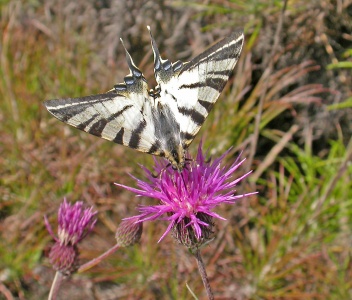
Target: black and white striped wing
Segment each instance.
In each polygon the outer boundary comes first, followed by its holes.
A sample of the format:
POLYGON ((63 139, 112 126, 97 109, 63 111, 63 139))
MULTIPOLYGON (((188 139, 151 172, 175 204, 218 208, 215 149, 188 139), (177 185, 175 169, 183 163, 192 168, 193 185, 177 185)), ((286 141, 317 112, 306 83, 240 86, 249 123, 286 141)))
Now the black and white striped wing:
POLYGON ((107 93, 77 98, 57 99, 45 101, 44 104, 50 113, 60 120, 79 129, 91 134, 140 151, 149 153, 159 155, 160 149, 155 148, 155 126, 152 119, 153 101, 148 92, 148 85, 141 71, 135 65, 126 49, 126 59, 131 73, 124 78, 124 83, 115 85, 113 89, 107 93))
POLYGON ((128 97, 120 95, 115 92, 108 92, 110 93, 94 95, 80 98, 73 98, 49 100, 44 103, 50 113, 60 120, 72 126, 96 136, 118 143, 143 152, 149 152, 155 141, 153 125, 148 123, 146 118, 150 113, 149 101, 143 101, 144 105, 139 105, 138 97, 133 97, 133 93, 128 97))
POLYGON ((181 137, 186 148, 191 143, 201 127, 228 80, 240 56, 244 40, 244 36, 242 31, 237 31, 220 41, 187 63, 183 65, 179 62, 172 64, 167 60, 162 60, 159 55, 159 64, 158 61, 158 52, 154 44, 153 47, 155 58, 155 68, 156 78, 160 87, 161 101, 171 106, 177 117, 180 125, 181 137), (172 68, 173 76, 167 75, 172 68))

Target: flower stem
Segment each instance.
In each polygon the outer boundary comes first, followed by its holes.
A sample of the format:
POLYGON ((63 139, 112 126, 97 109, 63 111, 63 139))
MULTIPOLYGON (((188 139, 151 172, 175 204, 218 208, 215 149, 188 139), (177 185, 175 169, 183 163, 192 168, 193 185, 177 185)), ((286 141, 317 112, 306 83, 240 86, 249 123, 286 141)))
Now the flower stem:
POLYGON ((214 296, 211 289, 208 278, 206 272, 203 260, 202 259, 199 248, 197 248, 193 253, 197 261, 199 271, 205 288, 208 296, 208 299, 213 300, 214 300, 214 296))
POLYGON ((59 290, 64 277, 63 276, 61 272, 57 271, 54 278, 50 291, 48 298, 48 300, 53 300, 57 299, 58 292, 59 290))
POLYGON ((86 263, 79 267, 79 268, 77 271, 77 273, 81 273, 93 267, 98 264, 104 259, 115 252, 119 247, 120 249, 120 244, 115 244, 114 246, 98 257, 86 263))

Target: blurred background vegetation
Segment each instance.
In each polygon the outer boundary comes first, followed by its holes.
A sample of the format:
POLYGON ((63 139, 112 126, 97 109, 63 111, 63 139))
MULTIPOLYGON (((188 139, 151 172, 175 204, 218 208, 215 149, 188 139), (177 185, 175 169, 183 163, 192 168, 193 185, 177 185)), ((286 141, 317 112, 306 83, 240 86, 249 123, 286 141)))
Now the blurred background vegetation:
MULTIPOLYGON (((140 203, 155 203, 149 199, 135 198, 133 194, 114 186, 113 182, 135 185, 126 173, 143 176, 138 164, 152 166, 152 157, 94 137, 61 123, 49 115, 42 104, 42 100, 63 97, 76 97, 108 91, 115 83, 122 82, 128 70, 120 37, 152 87, 155 83, 153 76, 153 61, 147 25, 151 26, 161 53, 172 61, 188 60, 236 28, 244 28, 246 39, 241 58, 230 80, 190 150, 193 155, 201 137, 214 157, 233 145, 232 160, 241 149, 248 159, 239 175, 250 169, 254 170, 252 176, 238 188, 238 192, 259 191, 258 195, 221 208, 217 212, 228 220, 217 224, 217 238, 202 251, 216 299, 352 299, 352 164, 352 0, 290 0, 283 15, 283 1, 248 0, 173 1, 65 0, 1 0, 0 5, 0 295, 0 299, 46 299, 54 274, 46 256, 51 239, 44 226, 43 215, 55 222, 57 208, 64 197, 71 201, 82 200, 99 210, 99 220, 94 232, 82 243, 80 249, 82 262, 92 259, 114 245, 114 232, 121 219, 136 214, 136 205, 140 203)), ((169 236, 158 245, 157 241, 167 226, 162 221, 145 224, 141 244, 121 250, 87 273, 74 276, 61 288, 61 299, 193 299, 185 283, 202 299, 205 295, 194 259, 169 236)))

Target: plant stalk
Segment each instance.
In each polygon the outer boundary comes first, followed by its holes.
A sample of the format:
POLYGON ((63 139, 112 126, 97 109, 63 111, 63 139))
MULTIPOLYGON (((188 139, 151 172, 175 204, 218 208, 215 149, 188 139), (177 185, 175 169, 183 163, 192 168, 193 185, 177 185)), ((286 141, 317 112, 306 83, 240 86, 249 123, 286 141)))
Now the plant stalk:
POLYGON ((78 270, 77 269, 77 273, 81 273, 93 267, 98 264, 104 259, 115 252, 116 252, 117 249, 120 248, 120 244, 115 244, 114 246, 98 257, 80 266, 78 270))
POLYGON ((207 276, 203 260, 202 259, 200 252, 201 251, 197 248, 195 252, 193 253, 197 261, 198 267, 203 283, 206 290, 207 295, 209 300, 214 300, 214 296, 209 283, 208 276, 207 276))
POLYGON ((61 272, 57 271, 56 273, 53 281, 52 284, 48 298, 48 300, 56 300, 57 298, 58 292, 60 288, 64 277, 63 276, 61 272))

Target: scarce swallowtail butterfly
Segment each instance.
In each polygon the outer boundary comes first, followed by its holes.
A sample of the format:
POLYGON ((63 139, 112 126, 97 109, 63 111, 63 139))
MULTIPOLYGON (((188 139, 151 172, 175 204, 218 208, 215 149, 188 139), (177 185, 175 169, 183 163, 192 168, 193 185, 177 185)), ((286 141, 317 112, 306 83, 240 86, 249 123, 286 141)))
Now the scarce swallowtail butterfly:
POLYGON ((240 56, 244 39, 243 31, 235 31, 190 61, 185 63, 178 61, 174 63, 161 58, 155 41, 148 25, 154 57, 154 71, 156 80, 158 84, 155 89, 148 90, 148 84, 141 71, 137 68, 125 47, 127 63, 131 73, 124 78, 124 83, 117 84, 111 90, 106 93, 77 98, 71 98, 48 100, 43 103, 49 112, 61 121, 91 134, 137 150, 166 158, 175 170, 181 171, 185 165, 185 152, 195 137, 227 82, 240 56))

